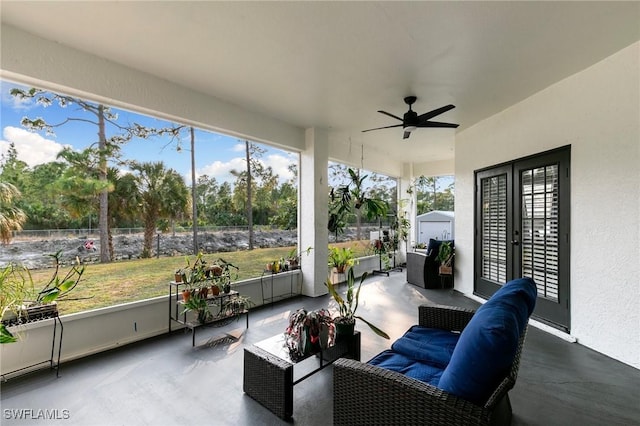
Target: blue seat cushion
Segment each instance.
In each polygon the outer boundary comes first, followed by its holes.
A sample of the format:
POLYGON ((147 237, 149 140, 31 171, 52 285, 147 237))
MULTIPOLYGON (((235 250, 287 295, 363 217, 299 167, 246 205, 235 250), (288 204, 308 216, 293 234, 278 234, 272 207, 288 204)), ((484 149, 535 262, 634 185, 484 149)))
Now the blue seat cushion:
POLYGON ((441 389, 462 398, 480 405, 484 404, 502 379, 508 374, 515 356, 521 335, 535 306, 537 294, 535 282, 529 278, 520 278, 506 283, 484 304, 476 312, 461 334, 454 352, 437 385, 441 389))
POLYGON ((444 369, 448 364, 461 334, 449 331, 424 327, 418 325, 414 325, 400 338, 394 342, 391 348, 394 351, 411 359, 429 364, 444 369))
POLYGON ((393 371, 397 372, 411 378, 436 386, 438 383, 443 372, 442 368, 418 361, 412 359, 406 356, 389 349, 380 353, 367 363, 373 365, 393 371))
POLYGON ((439 380, 452 355, 460 334, 448 331, 423 327, 416 325, 408 330, 404 335, 393 343, 392 348, 381 353, 368 362, 369 364, 391 370, 435 386, 439 380))

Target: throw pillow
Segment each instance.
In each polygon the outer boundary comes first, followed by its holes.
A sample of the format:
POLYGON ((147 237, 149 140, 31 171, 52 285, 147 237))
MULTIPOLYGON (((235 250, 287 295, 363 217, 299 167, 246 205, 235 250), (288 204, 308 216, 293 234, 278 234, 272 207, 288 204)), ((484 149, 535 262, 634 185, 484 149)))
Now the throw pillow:
POLYGON ((439 381, 438 387, 450 393, 479 405, 483 405, 499 383, 509 372, 517 350, 520 337, 535 306, 537 291, 535 282, 530 278, 520 278, 506 283, 483 305, 479 308, 463 331, 448 365, 439 381))

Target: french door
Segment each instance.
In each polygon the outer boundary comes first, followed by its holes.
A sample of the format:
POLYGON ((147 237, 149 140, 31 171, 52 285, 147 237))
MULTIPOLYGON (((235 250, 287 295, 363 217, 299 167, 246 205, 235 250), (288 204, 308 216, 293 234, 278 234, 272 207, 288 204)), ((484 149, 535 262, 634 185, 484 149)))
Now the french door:
POLYGON ((566 147, 481 170, 476 172, 475 229, 475 272, 474 293, 487 298, 509 280, 524 276, 533 278, 537 285, 538 298, 533 317, 565 331, 570 331, 569 288, 569 275, 570 188, 569 183, 570 147, 566 147))

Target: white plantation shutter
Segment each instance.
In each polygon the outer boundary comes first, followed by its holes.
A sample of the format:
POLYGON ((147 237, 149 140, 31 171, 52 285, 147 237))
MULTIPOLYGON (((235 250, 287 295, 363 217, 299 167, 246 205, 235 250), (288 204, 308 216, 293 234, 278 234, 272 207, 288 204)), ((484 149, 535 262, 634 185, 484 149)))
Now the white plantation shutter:
POLYGON ((537 284, 539 297, 543 297, 554 301, 558 300, 559 269, 558 230, 559 217, 558 176, 558 165, 550 165, 542 167, 521 171, 522 216, 521 220, 522 238, 522 274, 534 279, 537 284))
POLYGON ((481 275, 485 278, 500 283, 506 283, 507 241, 507 174, 481 179, 481 201, 482 205, 481 216, 482 250, 481 275))

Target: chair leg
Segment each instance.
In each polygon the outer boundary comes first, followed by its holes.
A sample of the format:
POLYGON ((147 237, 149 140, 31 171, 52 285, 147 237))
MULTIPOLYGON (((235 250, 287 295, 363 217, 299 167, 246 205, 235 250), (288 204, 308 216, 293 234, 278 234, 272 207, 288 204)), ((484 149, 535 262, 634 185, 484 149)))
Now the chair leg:
POLYGON ((493 425, 507 426, 511 424, 512 416, 512 408, 509 397, 508 392, 496 405, 493 411, 491 418, 490 424, 493 425))

